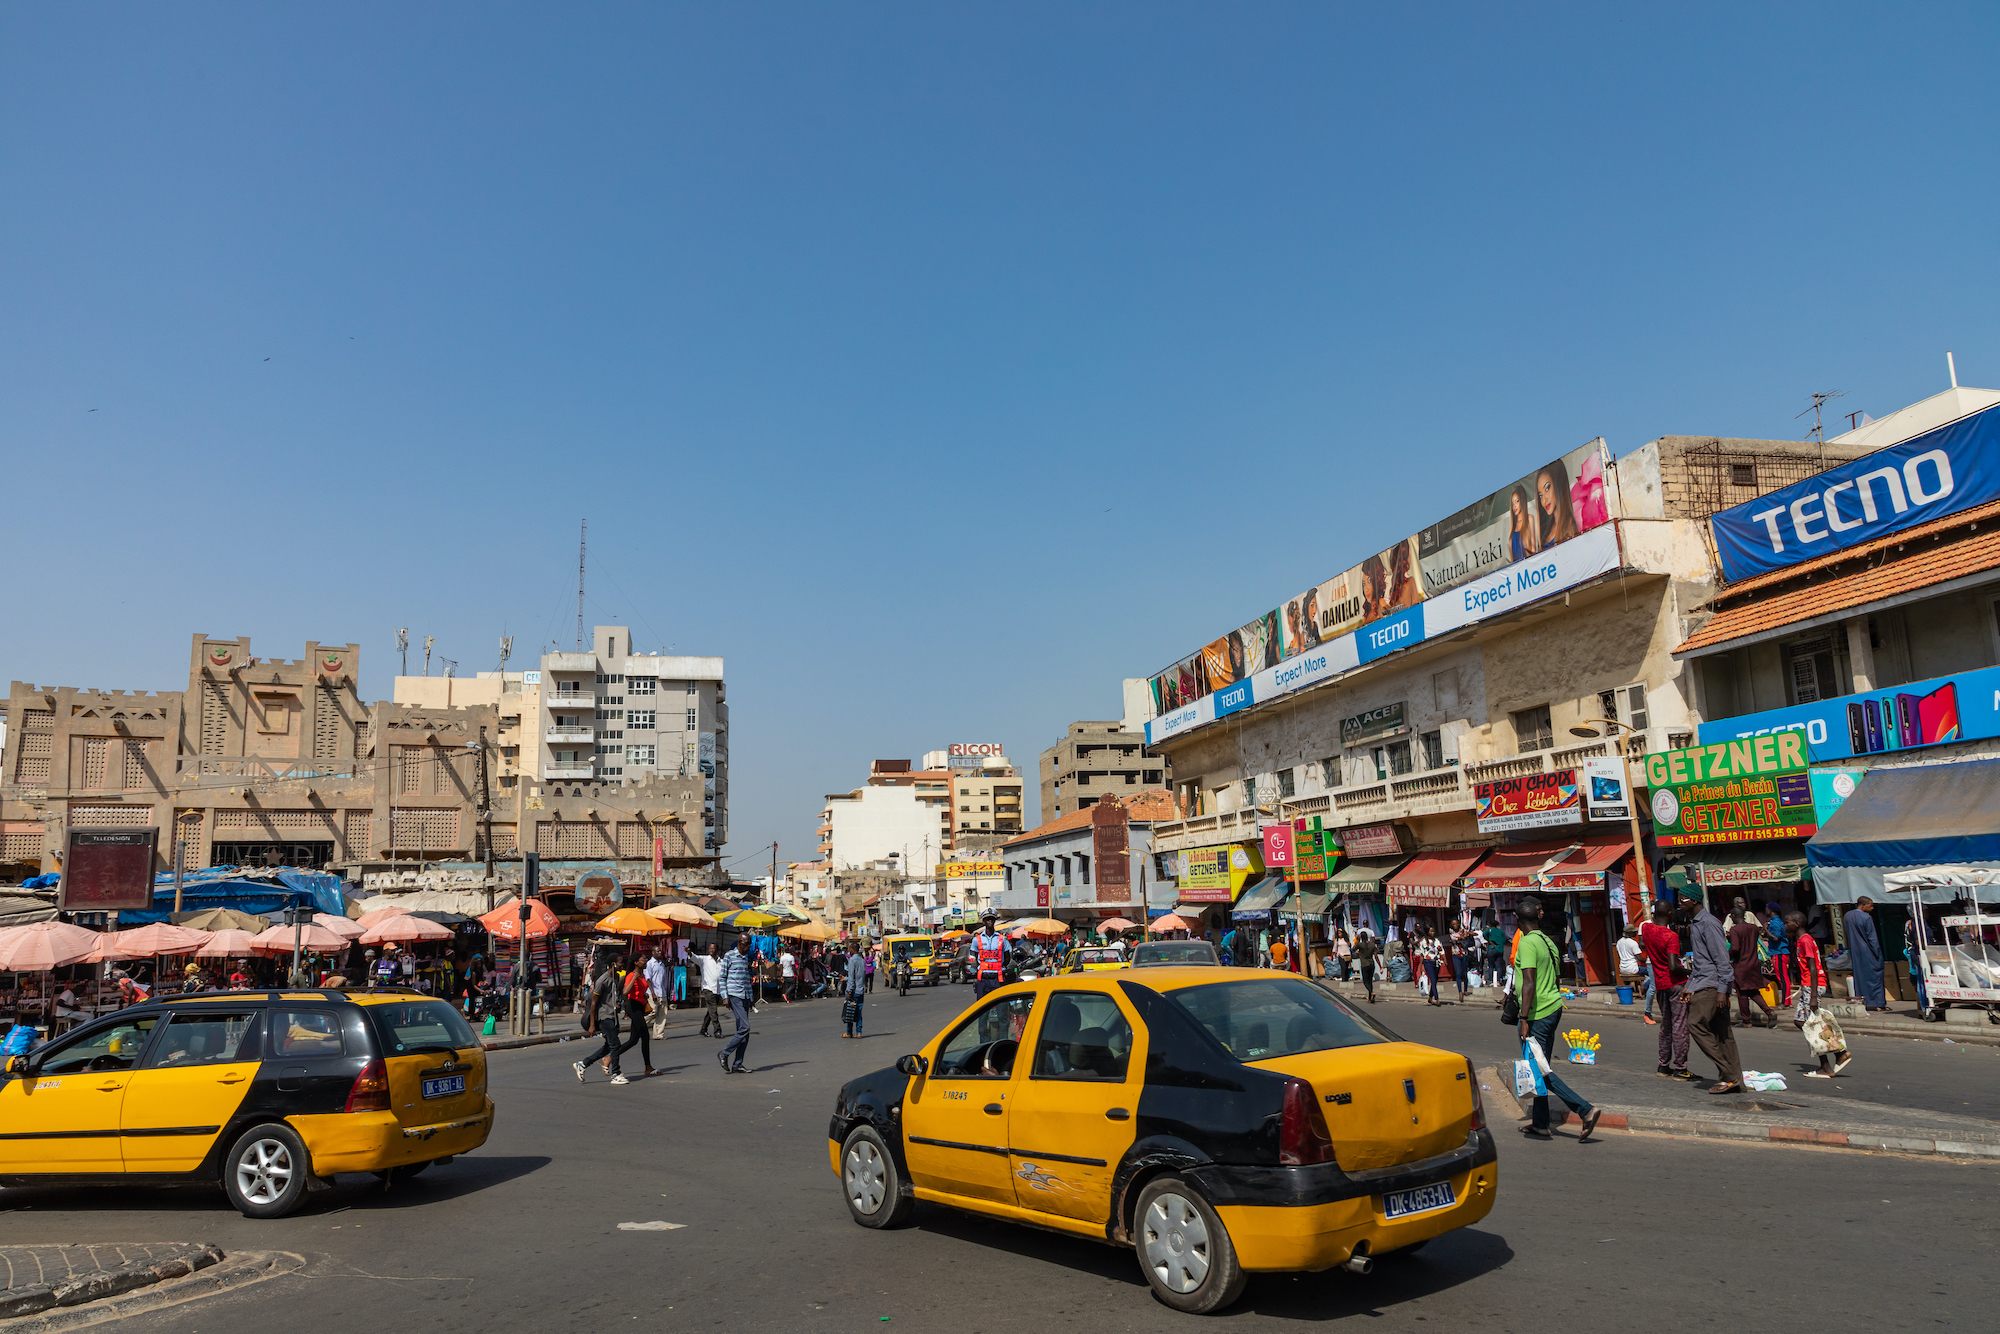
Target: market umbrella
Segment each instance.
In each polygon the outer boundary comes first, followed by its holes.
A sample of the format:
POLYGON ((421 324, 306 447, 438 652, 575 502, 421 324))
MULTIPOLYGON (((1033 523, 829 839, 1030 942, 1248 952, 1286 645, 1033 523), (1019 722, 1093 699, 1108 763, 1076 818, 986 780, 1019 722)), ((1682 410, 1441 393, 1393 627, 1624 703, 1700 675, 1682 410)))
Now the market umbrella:
POLYGON ((767 904, 762 906, 762 910, 773 914, 784 920, 795 921, 802 921, 806 920, 805 914, 788 905, 778 904, 767 904))
POLYGON ((671 927, 652 914, 634 907, 625 907, 615 911, 596 924, 596 929, 619 935, 640 935, 663 934, 671 931, 671 927))
POLYGON ((839 933, 821 923, 809 922, 781 929, 778 933, 781 937, 803 940, 818 941, 829 941, 837 938, 839 933))
POLYGON ((1029 936, 1035 938, 1053 938, 1066 936, 1071 932, 1068 924, 1055 919, 1037 919, 1022 924, 1019 929, 1029 936))
POLYGON ((253 934, 260 933, 269 926, 268 920, 257 915, 226 908, 212 908, 178 915, 179 921, 175 924, 189 929, 210 932, 226 930, 244 931, 253 934))
POLYGON ((396 916, 407 915, 410 909, 399 905, 370 910, 355 921, 365 930, 396 916))
POLYGON ((1191 926, 1186 920, 1173 913, 1168 913, 1152 921, 1148 929, 1152 934, 1160 934, 1177 930, 1192 930, 1191 926))
POLYGON ((45 972, 80 961, 97 947, 100 933, 70 924, 50 920, 17 928, 0 940, 0 971, 45 972))
POLYGON ((953 929, 942 934, 938 939, 943 940, 957 939, 969 937, 972 933, 962 929, 953 929))
POLYGON ((316 913, 313 919, 314 923, 348 940, 357 939, 368 929, 357 921, 346 917, 323 913, 316 913))
POLYGON ((308 923, 296 928, 277 925, 253 938, 249 946, 254 953, 276 955, 289 954, 294 950, 295 930, 300 950, 305 953, 330 954, 345 950, 349 943, 346 939, 314 923, 308 923))
POLYGON ((150 957, 142 951, 135 951, 125 946, 120 937, 133 933, 127 932, 106 931, 97 934, 97 942, 91 952, 76 962, 93 964, 129 960, 150 957))
POLYGON ((751 908, 742 908, 717 914, 715 920, 719 923, 737 927, 753 929, 767 928, 777 925, 780 919, 772 914, 751 908))
POLYGON ((246 930, 223 929, 212 932, 206 942, 195 951, 195 958, 224 959, 245 957, 255 952, 252 947, 256 935, 246 930))
POLYGON ((181 954, 192 953, 205 943, 210 932, 162 923, 156 923, 117 933, 120 949, 131 952, 125 957, 144 957, 162 954, 181 954))
POLYGON ((376 945, 390 943, 410 943, 451 939, 454 933, 447 927, 426 920, 413 914, 404 913, 394 916, 371 927, 358 938, 362 945, 376 945))
POLYGON ((707 927, 715 927, 715 918, 695 904, 675 902, 655 906, 644 910, 651 915, 664 921, 707 927))
POLYGON ((1119 932, 1134 929, 1138 924, 1122 917, 1113 917, 1097 923, 1097 927, 1100 932, 1107 933, 1119 932))
MULTIPOLYGON (((517 901, 502 906, 478 918, 493 938, 517 942, 521 938, 520 905, 517 901)), ((540 899, 529 899, 530 915, 526 931, 530 938, 550 935, 560 926, 559 919, 540 899)))

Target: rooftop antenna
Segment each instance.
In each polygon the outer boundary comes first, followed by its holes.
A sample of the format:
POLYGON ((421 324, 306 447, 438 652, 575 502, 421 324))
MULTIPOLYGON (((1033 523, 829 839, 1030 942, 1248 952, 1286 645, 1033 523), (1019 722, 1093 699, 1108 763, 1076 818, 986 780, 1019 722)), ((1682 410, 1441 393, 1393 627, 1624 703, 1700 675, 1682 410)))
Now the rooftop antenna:
POLYGON ((499 641, 499 670, 504 677, 505 662, 510 658, 514 639, 510 636, 502 636, 499 641))
POLYGON ((1959 387, 1956 375, 1955 360, 1952 352, 1947 350, 1947 363, 1951 389, 1955 390, 1959 387))
POLYGON ((1814 415, 1815 424, 1806 438, 1816 443, 1819 447, 1819 460, 1822 471, 1825 465, 1824 444, 1821 410, 1825 403, 1844 396, 1842 391, 1814 392, 1812 406, 1794 417, 1801 418, 1809 411, 1814 415))
POLYGON ((582 521, 579 549, 578 606, 576 638, 576 651, 581 652, 583 637, 585 575, 585 562, 587 551, 587 518, 582 521))
POLYGON ((434 637, 426 635, 423 640, 425 673, 428 678, 434 640, 434 637))
POLYGON ((397 646, 401 655, 401 674, 407 676, 407 659, 409 639, 407 627, 401 627, 396 632, 397 646))
POLYGON ((457 664, 456 660, 451 660, 440 655, 440 662, 443 668, 443 675, 447 678, 453 678, 457 664))

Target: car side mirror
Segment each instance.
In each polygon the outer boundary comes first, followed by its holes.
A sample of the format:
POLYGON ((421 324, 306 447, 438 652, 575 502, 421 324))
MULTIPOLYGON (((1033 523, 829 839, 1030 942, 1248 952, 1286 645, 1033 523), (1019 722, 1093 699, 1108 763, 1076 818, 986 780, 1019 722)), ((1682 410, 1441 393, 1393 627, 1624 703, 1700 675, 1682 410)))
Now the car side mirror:
POLYGON ((900 1057, 896 1063, 895 1069, 906 1076, 922 1078, 928 1074, 928 1061, 922 1054, 911 1054, 900 1057))
POLYGON ((9 1075, 26 1077, 31 1073, 28 1056, 23 1055, 8 1057, 4 1067, 4 1072, 9 1075))

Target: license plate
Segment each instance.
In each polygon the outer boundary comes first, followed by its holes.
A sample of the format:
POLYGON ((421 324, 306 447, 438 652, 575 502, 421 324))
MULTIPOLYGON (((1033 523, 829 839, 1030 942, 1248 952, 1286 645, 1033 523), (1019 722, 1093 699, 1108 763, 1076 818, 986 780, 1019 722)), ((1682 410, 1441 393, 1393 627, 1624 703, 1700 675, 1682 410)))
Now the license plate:
POLYGON ((1420 1188, 1388 1194, 1383 1197, 1385 1218, 1393 1219, 1450 1207, 1456 1203, 1454 1188, 1449 1181, 1420 1188))
POLYGON ((462 1074, 442 1077, 423 1079, 422 1084, 422 1095, 425 1100, 461 1094, 465 1091, 465 1078, 462 1074))

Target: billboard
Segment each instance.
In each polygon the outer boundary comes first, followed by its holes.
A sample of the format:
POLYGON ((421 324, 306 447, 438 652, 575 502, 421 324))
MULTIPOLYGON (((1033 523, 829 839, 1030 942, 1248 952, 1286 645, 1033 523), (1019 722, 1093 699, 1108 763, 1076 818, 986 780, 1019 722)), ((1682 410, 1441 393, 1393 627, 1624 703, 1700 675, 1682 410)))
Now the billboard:
POLYGON ((1547 773, 1536 773, 1474 785, 1477 827, 1481 833, 1557 826, 1583 823, 1583 810, 1577 769, 1568 768, 1547 773))
POLYGON ((1725 578, 1735 582, 1822 556, 2000 498, 2000 409, 1990 408, 1714 515, 1710 522, 1725 578))
POLYGON ((1663 848, 1811 837, 1818 827, 1804 739, 1800 732, 1787 732, 1651 754, 1645 760, 1656 842, 1663 848))
POLYGON ((69 830, 56 907, 63 911, 110 911, 151 909, 154 889, 154 856, 158 829, 141 828, 69 830))
POLYGON ((1233 844, 1187 850, 1178 854, 1178 871, 1179 899, 1185 902, 1230 902, 1247 879, 1263 872, 1261 857, 1246 845, 1233 844))
POLYGON ((1004 873, 1002 863, 996 860, 961 860, 936 863, 936 877, 942 879, 993 879, 1002 878, 1004 873))
POLYGON ((1344 671, 1435 635, 1560 590, 1604 572, 1604 552, 1616 568, 1617 542, 1610 530, 1605 480, 1611 459, 1601 440, 1568 453, 1427 529, 1304 591, 1150 678, 1149 687, 1159 727, 1148 724, 1149 743, 1224 716, 1230 710, 1185 712, 1217 690, 1245 683, 1244 705, 1320 680, 1325 672, 1284 673, 1292 659, 1317 652, 1320 666, 1344 671), (1433 616, 1427 601, 1461 589, 1477 593, 1469 602, 1451 599, 1433 616), (1570 550, 1574 540, 1603 527, 1605 540, 1586 552, 1570 550))
POLYGON ((1959 741, 2000 737, 2000 668, 1984 668, 1920 682, 1700 724, 1696 735, 1705 745, 1792 731, 1802 735, 1809 761, 1819 762, 1916 749, 1959 741))
POLYGON ((1584 760, 1579 766, 1588 817, 1592 820, 1628 820, 1631 814, 1624 760, 1600 757, 1584 760))

